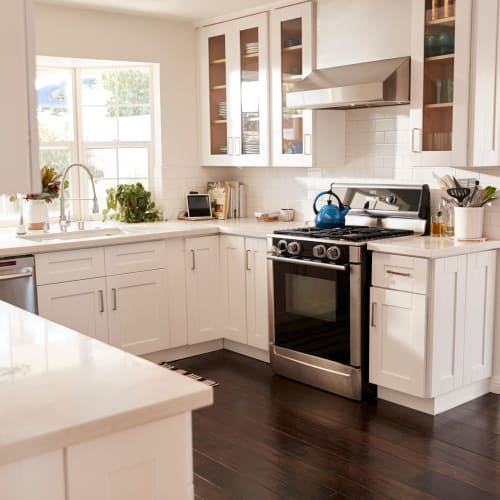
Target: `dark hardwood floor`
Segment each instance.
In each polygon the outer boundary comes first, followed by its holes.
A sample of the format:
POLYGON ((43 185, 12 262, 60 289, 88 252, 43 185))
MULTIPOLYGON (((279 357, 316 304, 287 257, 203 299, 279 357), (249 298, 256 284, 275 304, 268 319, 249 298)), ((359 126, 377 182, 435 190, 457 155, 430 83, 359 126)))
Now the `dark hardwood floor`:
POLYGON ((205 500, 234 499, 266 500, 272 499, 389 498, 409 499, 418 498, 441 498, 457 500, 467 500, 500 498, 500 396, 490 394, 434 417, 382 401, 359 404, 272 374, 270 365, 226 351, 219 351, 174 362, 180 367, 220 383, 214 390, 215 405, 194 412, 193 423, 195 486, 196 498, 205 500))

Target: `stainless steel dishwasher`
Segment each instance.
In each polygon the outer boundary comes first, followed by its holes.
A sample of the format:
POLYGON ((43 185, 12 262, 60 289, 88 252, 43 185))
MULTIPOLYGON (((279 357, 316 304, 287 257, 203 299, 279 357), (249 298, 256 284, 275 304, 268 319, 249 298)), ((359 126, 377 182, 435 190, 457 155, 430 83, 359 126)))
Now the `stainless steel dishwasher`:
POLYGON ((0 259, 0 300, 4 301, 29 311, 33 313, 37 312, 35 296, 34 273, 34 256, 23 256, 21 257, 12 257, 0 259))

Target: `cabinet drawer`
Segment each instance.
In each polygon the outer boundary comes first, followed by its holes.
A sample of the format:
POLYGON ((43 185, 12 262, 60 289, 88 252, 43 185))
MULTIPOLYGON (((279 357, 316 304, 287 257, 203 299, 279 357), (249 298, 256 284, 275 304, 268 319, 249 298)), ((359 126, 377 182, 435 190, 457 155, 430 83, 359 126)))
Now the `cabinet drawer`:
POLYGON ((373 286, 390 289, 410 292, 423 294, 427 294, 428 259, 388 254, 374 252, 373 256, 372 277, 372 282, 373 286))
POLYGON ((36 279, 37 285, 40 285, 100 277, 105 275, 104 258, 104 253, 102 248, 93 248, 89 249, 85 249, 37 254, 35 257, 36 279))
POLYGON ((152 242, 136 243, 123 245, 111 246, 104 249, 105 253, 106 271, 106 275, 113 275, 151 270, 165 267, 166 259, 166 254, 165 243, 162 241, 154 241, 152 242))

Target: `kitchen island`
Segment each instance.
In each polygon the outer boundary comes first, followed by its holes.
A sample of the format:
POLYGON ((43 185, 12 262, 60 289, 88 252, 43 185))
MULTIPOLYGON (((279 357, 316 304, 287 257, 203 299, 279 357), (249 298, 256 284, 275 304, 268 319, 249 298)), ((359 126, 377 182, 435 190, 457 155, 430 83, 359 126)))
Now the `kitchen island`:
POLYGON ((150 499, 157 498, 187 499, 193 497, 191 411, 212 404, 213 396, 211 388, 108 345, 0 301, 0 490, 0 498, 14 500, 41 498, 53 500, 106 499, 150 499))

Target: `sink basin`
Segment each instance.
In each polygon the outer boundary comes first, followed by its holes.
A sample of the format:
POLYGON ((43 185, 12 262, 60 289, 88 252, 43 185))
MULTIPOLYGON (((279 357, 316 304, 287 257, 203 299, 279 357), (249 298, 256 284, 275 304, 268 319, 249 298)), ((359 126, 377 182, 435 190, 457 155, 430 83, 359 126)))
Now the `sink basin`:
POLYGON ((77 240, 101 237, 106 237, 129 234, 128 232, 116 227, 109 227, 107 228, 96 228, 80 230, 69 230, 65 232, 60 231, 54 232, 24 235, 18 237, 30 241, 41 242, 60 241, 77 240))

